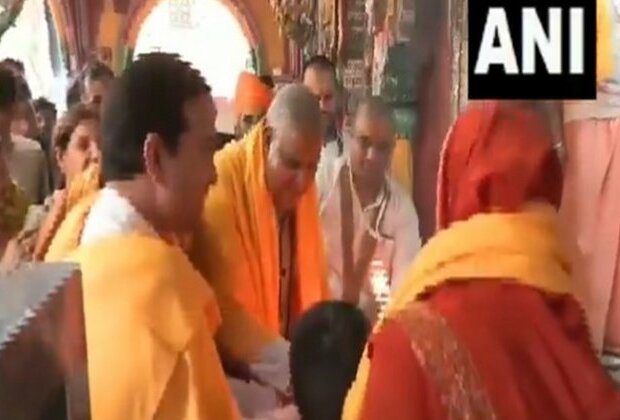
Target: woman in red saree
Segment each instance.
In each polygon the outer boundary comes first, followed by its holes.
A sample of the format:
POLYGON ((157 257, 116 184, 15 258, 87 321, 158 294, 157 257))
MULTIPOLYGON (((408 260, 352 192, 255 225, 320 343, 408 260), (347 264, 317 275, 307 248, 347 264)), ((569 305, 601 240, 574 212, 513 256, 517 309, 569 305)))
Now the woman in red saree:
POLYGON ((360 364, 357 377, 347 398, 343 416, 345 420, 376 420, 503 419, 516 420, 576 419, 620 420, 620 394, 600 366, 591 345, 583 311, 573 291, 570 270, 559 239, 556 212, 561 199, 562 170, 547 130, 533 110, 514 103, 484 102, 470 105, 457 119, 444 143, 438 179, 437 232, 420 253, 392 298, 383 322, 377 326, 360 364))

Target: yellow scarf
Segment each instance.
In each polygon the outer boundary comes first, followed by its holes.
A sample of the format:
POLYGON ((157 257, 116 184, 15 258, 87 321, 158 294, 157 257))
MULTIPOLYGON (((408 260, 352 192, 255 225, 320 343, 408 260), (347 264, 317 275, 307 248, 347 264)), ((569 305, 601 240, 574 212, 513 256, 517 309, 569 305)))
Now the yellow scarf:
MULTIPOLYGON (((386 310, 385 319, 389 319, 427 291, 446 282, 470 281, 473 277, 477 281, 504 281, 511 278, 517 283, 555 294, 574 294, 569 265, 559 240, 556 214, 554 209, 547 206, 536 206, 522 213, 506 214, 497 213, 476 215, 466 221, 454 223, 448 228, 437 233, 421 251, 405 276, 403 282, 395 292, 386 310)), ((343 412, 343 420, 357 420, 361 411, 370 367, 369 360, 365 352, 359 366, 357 376, 347 397, 343 412)), ((375 325, 375 332, 379 330, 382 324, 375 325)))
POLYGON ((395 143, 391 165, 391 175, 409 196, 412 196, 413 186, 413 159, 411 141, 405 138, 398 138, 395 143))
POLYGON ((76 249, 67 258, 80 264, 83 277, 84 316, 88 354, 89 389, 93 419, 116 419, 173 418, 177 419, 204 418, 221 420, 238 418, 213 338, 221 320, 216 299, 208 284, 193 267, 182 250, 158 238, 135 233, 127 233, 119 235, 112 235, 76 249), (130 385, 141 392, 129 396, 125 389, 111 386, 111 382, 130 385), (187 381, 188 372, 196 376, 187 381))
MULTIPOLYGON (((278 335, 280 330, 279 313, 279 287, 280 271, 277 223, 273 200, 265 184, 264 163, 265 145, 263 135, 264 123, 260 122, 243 139, 229 144, 215 156, 215 162, 219 182, 209 191, 206 201, 201 226, 194 236, 191 257, 194 264, 205 277, 210 279, 218 297, 223 319, 223 324, 217 341, 230 343, 229 352, 245 360, 252 359, 258 346, 278 335), (253 319, 256 327, 269 332, 271 337, 266 337, 262 334, 257 335, 256 328, 249 328, 252 320, 247 318, 248 313, 253 319)), ((326 299, 328 295, 325 263, 315 187, 311 187, 300 199, 295 210, 295 242, 290 243, 294 252, 297 278, 294 287, 296 293, 292 303, 291 312, 293 318, 316 302, 326 299)))
POLYGON ((90 208, 101 186, 101 170, 99 165, 91 165, 84 171, 77 175, 55 201, 39 231, 34 255, 37 260, 43 259, 47 261, 61 259, 78 246, 79 237, 86 213, 90 208))
POLYGON ((597 73, 597 80, 599 83, 611 75, 615 71, 613 54, 614 50, 614 43, 612 25, 612 21, 611 0, 596 0, 596 9, 597 13, 596 18, 596 31, 597 73))

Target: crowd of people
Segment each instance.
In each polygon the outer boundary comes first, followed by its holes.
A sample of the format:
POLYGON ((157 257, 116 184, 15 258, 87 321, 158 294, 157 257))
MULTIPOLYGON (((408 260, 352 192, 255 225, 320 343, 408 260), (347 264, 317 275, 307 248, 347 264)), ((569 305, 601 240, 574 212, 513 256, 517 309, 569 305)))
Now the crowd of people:
POLYGON ((0 176, 2 265, 9 270, 29 261, 79 263, 82 279, 92 419, 253 419, 257 420, 496 419, 620 419, 620 391, 613 378, 615 352, 605 339, 593 343, 589 296, 580 293, 581 271, 575 275, 573 254, 558 214, 563 198, 564 172, 546 105, 517 102, 486 101, 472 103, 457 117, 443 143, 437 187, 437 229, 434 236, 422 246, 410 187, 391 174, 397 133, 390 106, 377 96, 363 97, 349 116, 345 111, 335 65, 322 55, 308 59, 299 81, 276 87, 270 78, 242 72, 235 96, 236 128, 233 140, 215 130, 217 112, 209 85, 196 70, 173 54, 151 53, 140 56, 117 77, 102 62, 89 65, 67 93, 68 111, 57 120, 55 106, 45 99, 31 100, 20 63, 10 60, 0 64, 0 176))

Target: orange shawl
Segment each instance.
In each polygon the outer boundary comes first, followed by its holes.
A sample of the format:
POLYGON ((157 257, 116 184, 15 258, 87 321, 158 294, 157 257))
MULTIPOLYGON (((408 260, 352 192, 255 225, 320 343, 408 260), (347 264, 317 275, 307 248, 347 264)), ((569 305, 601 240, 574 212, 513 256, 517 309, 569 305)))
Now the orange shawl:
MULTIPOLYGON (((276 215, 272 200, 266 186, 264 174, 264 123, 259 123, 243 140, 229 144, 215 156, 215 161, 219 181, 209 192, 205 206, 201 229, 194 237, 193 261, 202 273, 211 280, 219 300, 224 322, 223 330, 228 330, 225 325, 238 311, 229 307, 225 302, 235 302, 245 308, 260 324, 274 335, 279 334, 279 270, 278 237, 276 215)), ((294 246, 296 270, 292 287, 291 322, 295 321, 299 314, 315 303, 327 298, 326 269, 323 251, 322 236, 319 221, 316 189, 313 185, 300 199, 295 210, 295 240, 294 246)))

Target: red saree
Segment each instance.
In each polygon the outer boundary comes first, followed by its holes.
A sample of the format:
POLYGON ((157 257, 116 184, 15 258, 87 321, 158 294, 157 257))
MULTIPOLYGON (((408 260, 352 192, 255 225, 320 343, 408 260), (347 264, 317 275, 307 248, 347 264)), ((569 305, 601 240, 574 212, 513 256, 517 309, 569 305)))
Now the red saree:
POLYGON ((393 297, 384 322, 375 329, 346 403, 343 418, 347 420, 402 419, 507 419, 511 420, 542 419, 620 419, 620 394, 600 366, 591 346, 582 308, 572 291, 570 270, 559 240, 555 213, 561 197, 561 167, 546 130, 535 114, 522 107, 491 102, 471 105, 455 122, 445 142, 439 169, 437 211, 438 231, 421 252, 393 297))

